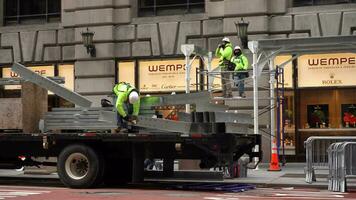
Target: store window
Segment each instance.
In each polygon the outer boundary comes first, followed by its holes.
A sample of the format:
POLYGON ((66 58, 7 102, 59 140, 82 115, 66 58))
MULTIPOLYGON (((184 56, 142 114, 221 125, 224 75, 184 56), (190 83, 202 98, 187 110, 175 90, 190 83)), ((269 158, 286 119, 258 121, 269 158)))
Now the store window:
POLYGON ((41 23, 52 22, 56 22, 60 21, 61 11, 61 0, 5 0, 4 2, 5 14, 4 19, 5 25, 28 24, 41 23))
POLYGON ((347 128, 356 128, 356 104, 341 104, 341 113, 342 123, 342 127, 347 128))
POLYGON ((326 5, 331 4, 335 4, 352 3, 356 3, 356 0, 295 0, 293 1, 293 5, 294 7, 307 6, 326 5))
POLYGON ((307 123, 305 126, 308 128, 327 128, 329 125, 329 105, 327 104, 318 104, 316 105, 307 105, 307 123))
POLYGON ((139 11, 138 9, 138 14, 140 17, 149 16, 172 15, 177 14, 200 13, 205 11, 205 0, 138 0, 139 6, 138 4, 139 11))
POLYGON ((283 115, 284 123, 283 122, 284 130, 284 146, 286 155, 294 155, 295 153, 296 144, 295 121, 295 114, 296 116, 295 109, 295 98, 294 91, 290 90, 286 90, 288 91, 285 91, 284 102, 284 111, 283 115))
POLYGON ((123 62, 119 62, 118 65, 118 78, 118 82, 124 82, 129 83, 133 86, 135 86, 135 62, 131 61, 125 61, 123 62))

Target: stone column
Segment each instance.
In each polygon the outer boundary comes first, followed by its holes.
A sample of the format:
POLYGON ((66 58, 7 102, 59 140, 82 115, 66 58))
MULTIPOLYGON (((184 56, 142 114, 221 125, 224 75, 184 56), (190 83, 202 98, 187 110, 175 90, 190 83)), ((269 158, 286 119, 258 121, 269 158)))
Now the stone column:
POLYGON ((5 10, 4 5, 4 0, 0 0, 0 26, 3 26, 5 12, 3 11, 5 10))

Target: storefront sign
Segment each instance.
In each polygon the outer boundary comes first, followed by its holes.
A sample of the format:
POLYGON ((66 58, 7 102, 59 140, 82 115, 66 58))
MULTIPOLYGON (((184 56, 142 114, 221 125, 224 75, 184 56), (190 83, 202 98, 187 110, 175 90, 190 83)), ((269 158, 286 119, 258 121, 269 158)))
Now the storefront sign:
MULTIPOLYGON (((54 66, 41 66, 37 67, 29 67, 27 68, 43 76, 48 77, 54 76, 54 66)), ((10 68, 3 68, 2 70, 3 78, 16 78, 20 77, 17 73, 13 72, 10 68)), ((19 85, 7 85, 6 84, 5 89, 21 89, 21 86, 19 85)))
MULTIPOLYGON (((292 61, 291 61, 283 67, 284 69, 284 87, 287 88, 293 88, 293 68, 292 61)), ((293 57, 290 55, 279 55, 281 56, 276 56, 274 60, 274 64, 275 66, 280 65, 291 59, 293 57)))
MULTIPOLYGON (((140 73, 139 82, 139 87, 141 92, 163 92, 184 91, 186 83, 185 76, 186 72, 185 59, 180 59, 178 60, 167 60, 145 61, 139 61, 139 75, 140 73)), ((195 59, 192 65, 190 72, 190 89, 195 91, 196 77, 196 70, 199 66, 199 60, 195 59)))
POLYGON ((298 87, 319 87, 342 86, 355 86, 356 84, 355 73, 356 75, 356 54, 350 53, 339 53, 335 54, 323 54, 309 55, 301 56, 298 60, 298 87))
MULTIPOLYGON (((58 76, 64 78, 65 82, 66 83, 62 84, 63 86, 72 91, 74 91, 74 65, 71 65, 67 64, 65 65, 59 65, 58 68, 58 76)), ((54 66, 38 66, 34 67, 29 67, 27 68, 43 76, 48 77, 53 77, 55 76, 54 71, 54 66)), ((20 77, 17 73, 13 72, 10 68, 2 68, 3 78, 16 78, 20 77)), ((5 88, 6 89, 12 90, 17 89, 21 89, 21 85, 6 85, 5 88)), ((49 92, 49 94, 54 94, 51 92, 49 92)))

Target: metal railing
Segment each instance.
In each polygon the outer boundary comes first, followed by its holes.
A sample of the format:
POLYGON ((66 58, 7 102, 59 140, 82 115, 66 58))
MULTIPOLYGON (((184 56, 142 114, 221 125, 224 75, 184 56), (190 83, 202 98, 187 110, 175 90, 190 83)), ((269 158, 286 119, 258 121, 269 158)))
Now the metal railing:
MULTIPOLYGON (((245 85, 245 88, 254 86, 253 85, 252 72, 251 70, 241 71, 235 72, 237 71, 222 71, 218 68, 215 68, 215 69, 209 72, 208 70, 204 69, 197 69, 196 72, 196 91, 200 88, 204 89, 202 90, 207 90, 211 92, 217 92, 222 90, 221 79, 226 79, 225 80, 225 84, 231 84, 231 88, 235 88, 237 83, 234 79, 234 75, 238 73, 249 73, 249 76, 243 79, 240 79, 241 81, 243 80, 245 85), (221 74, 229 74, 229 78, 223 78, 221 74), (214 80, 218 80, 217 82, 214 80)), ((266 90, 269 89, 269 85, 259 85, 258 87, 266 90)), ((271 72, 267 71, 263 71, 261 76, 269 76, 271 72)))
POLYGON ((337 142, 339 143, 334 143, 330 145, 328 149, 329 167, 329 179, 328 190, 338 192, 347 192, 347 183, 346 178, 356 178, 356 158, 352 155, 356 155, 356 142, 337 142))
POLYGON ((328 170, 329 168, 329 162, 328 164, 329 159, 327 151, 329 146, 333 143, 340 142, 355 141, 356 143, 356 136, 312 136, 307 139, 304 143, 304 145, 306 149, 306 164, 305 173, 306 175, 305 180, 307 183, 311 183, 316 180, 315 171, 316 169, 323 170, 328 170))

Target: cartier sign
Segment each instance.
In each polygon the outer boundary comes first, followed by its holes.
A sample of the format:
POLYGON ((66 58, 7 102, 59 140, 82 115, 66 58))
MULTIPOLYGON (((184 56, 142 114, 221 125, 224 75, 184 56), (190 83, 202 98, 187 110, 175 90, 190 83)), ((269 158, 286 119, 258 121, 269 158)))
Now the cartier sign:
POLYGON ((298 58, 298 87, 317 87, 340 86, 355 86, 356 84, 355 73, 356 75, 356 54, 352 53, 339 53, 335 54, 322 54, 308 55, 302 56, 298 58))
MULTIPOLYGON (((141 61, 139 63, 139 75, 140 73, 139 82, 140 92, 163 92, 184 91, 185 89, 186 81, 185 77, 186 71, 185 59, 177 59, 175 60, 163 60, 141 61)), ((196 77, 196 70, 199 66, 199 60, 195 60, 192 65, 190 72, 190 88, 191 90, 195 89, 196 77)))

